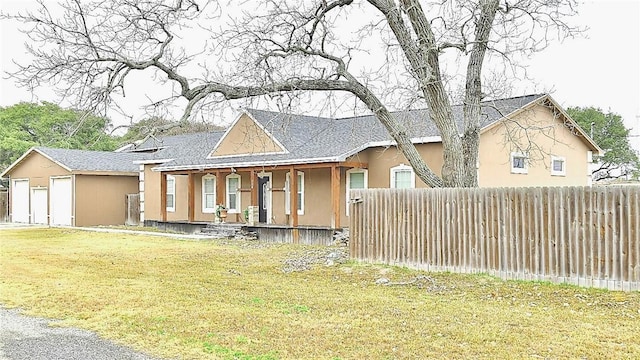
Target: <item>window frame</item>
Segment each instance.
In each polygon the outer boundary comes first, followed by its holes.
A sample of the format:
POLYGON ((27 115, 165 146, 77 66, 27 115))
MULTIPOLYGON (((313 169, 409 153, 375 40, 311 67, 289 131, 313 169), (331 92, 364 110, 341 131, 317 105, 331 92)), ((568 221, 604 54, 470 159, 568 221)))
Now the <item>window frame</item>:
MULTIPOLYGON (((300 194, 300 200, 297 205, 298 205, 297 214, 300 215, 304 215, 305 209, 304 202, 305 204, 305 189, 304 172, 300 171, 297 171, 298 179, 298 187, 297 185, 298 194, 300 194)), ((291 215, 290 202, 291 204, 291 172, 287 172, 285 176, 285 215, 291 215)))
POLYGON ((509 162, 512 175, 513 174, 528 174, 528 154, 521 152, 511 152, 510 157, 510 162, 509 162), (514 159, 516 158, 523 158, 523 163, 524 167, 523 168, 515 167, 514 164, 514 159))
POLYGON ((225 206, 229 213, 241 213, 241 192, 239 191, 241 187, 241 176, 235 173, 233 173, 226 176, 225 183, 225 206), (236 198, 235 208, 230 207, 230 197, 231 193, 229 191, 230 179, 237 179, 237 184, 238 182, 237 188, 235 192, 236 198))
POLYGON ((345 186, 346 190, 346 194, 345 198, 346 200, 346 204, 345 208, 346 216, 350 216, 349 215, 350 193, 351 187, 351 174, 356 173, 364 173, 363 180, 364 185, 363 189, 368 189, 368 169, 354 168, 346 171, 346 182, 345 186))
POLYGON ((202 177, 201 182, 201 187, 202 209, 202 213, 215 213, 217 206, 216 202, 217 196, 216 190, 217 182, 215 175, 207 174, 202 177), (208 180, 213 180, 213 193, 207 193, 205 183, 208 180), (213 195, 214 200, 213 207, 209 208, 206 205, 206 199, 207 195, 213 195))
POLYGON ((566 176, 566 158, 564 157, 552 155, 550 164, 551 176, 566 176), (554 165, 554 164, 557 160, 558 161, 562 162, 562 169, 560 170, 555 170, 554 165))
POLYGON ((396 166, 391 168, 390 169, 390 182, 389 187, 392 188, 396 188, 396 179, 397 173, 409 171, 411 176, 410 179, 410 187, 408 188, 415 188, 415 172, 414 172, 412 167, 404 164, 400 164, 396 166))
POLYGON ((175 212, 176 206, 176 177, 171 175, 167 175, 166 178, 166 211, 169 212, 175 212), (170 194, 172 197, 172 206, 169 206, 169 198, 170 194), (169 185, 171 182, 171 186, 169 185))

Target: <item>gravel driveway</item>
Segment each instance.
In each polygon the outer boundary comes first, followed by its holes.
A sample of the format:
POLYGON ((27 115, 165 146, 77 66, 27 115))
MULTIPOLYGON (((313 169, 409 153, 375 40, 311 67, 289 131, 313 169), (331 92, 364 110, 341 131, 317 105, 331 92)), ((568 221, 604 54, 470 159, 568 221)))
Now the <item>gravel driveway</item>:
POLYGON ((0 360, 110 360, 114 359, 131 360, 157 360, 157 359, 134 351, 100 338, 94 333, 88 331, 72 328, 58 328, 47 326, 53 321, 48 319, 36 318, 21 315, 19 311, 0 307, 0 360))

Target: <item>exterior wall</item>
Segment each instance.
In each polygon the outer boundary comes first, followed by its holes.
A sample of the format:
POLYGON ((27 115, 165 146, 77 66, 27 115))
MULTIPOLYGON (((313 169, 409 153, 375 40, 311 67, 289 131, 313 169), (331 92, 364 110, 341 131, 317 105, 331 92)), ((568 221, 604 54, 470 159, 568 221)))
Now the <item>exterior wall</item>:
POLYGON ((145 220, 161 220, 160 197, 160 173, 152 171, 150 170, 157 165, 153 164, 144 165, 144 214, 145 220))
POLYGON ((222 141, 215 150, 212 155, 217 156, 244 154, 251 154, 277 152, 285 151, 247 115, 243 114, 224 137, 222 141))
POLYGON ((82 226, 107 225, 124 225, 126 217, 126 194, 138 193, 138 176, 94 175, 75 175, 75 226, 82 226))
MULTIPOLYGON (((175 179, 175 211, 167 211, 167 221, 184 221, 188 219, 188 175, 173 175, 175 179)), ((159 185, 158 187, 158 200, 160 200, 159 185)), ((159 207, 160 201, 158 201, 158 209, 159 207)))
POLYGON ((304 171, 304 197, 305 203, 303 215, 299 215, 298 220, 299 225, 315 225, 330 226, 331 222, 331 214, 332 210, 331 199, 331 175, 330 168, 322 168, 320 169, 308 169, 304 171))
MULTIPOLYGON (((8 174, 11 179, 29 179, 29 196, 31 196, 31 188, 47 188, 47 214, 49 213, 50 205, 49 197, 50 195, 50 176, 70 176, 70 172, 35 151, 29 155, 8 174)), ((12 191, 9 191, 9 204, 12 204, 12 191)), ((11 206, 9 206, 10 212, 11 210, 11 206)))
POLYGON ((480 152, 479 183, 480 187, 569 186, 585 186, 590 185, 589 166, 587 159, 589 149, 583 141, 575 135, 560 121, 555 119, 551 110, 543 106, 538 105, 516 117, 518 124, 513 123, 501 124, 484 132, 480 141, 480 152), (529 153, 530 163, 526 174, 511 173, 511 152, 517 152, 516 142, 520 144, 520 148, 526 149, 530 147, 527 138, 531 141, 538 150, 532 149, 529 153), (565 157, 566 175, 562 176, 551 175, 551 155, 565 157))
MULTIPOLYGON (((392 168, 401 164, 410 165, 405 156, 394 146, 388 147, 379 147, 367 149, 363 151, 364 157, 368 159, 368 188, 390 188, 390 172, 392 168)), ((427 144, 417 144, 416 147, 421 156, 437 175, 440 175, 442 164, 442 147, 440 143, 429 143, 427 144)), ((426 184, 416 177, 416 187, 427 187, 426 184)))

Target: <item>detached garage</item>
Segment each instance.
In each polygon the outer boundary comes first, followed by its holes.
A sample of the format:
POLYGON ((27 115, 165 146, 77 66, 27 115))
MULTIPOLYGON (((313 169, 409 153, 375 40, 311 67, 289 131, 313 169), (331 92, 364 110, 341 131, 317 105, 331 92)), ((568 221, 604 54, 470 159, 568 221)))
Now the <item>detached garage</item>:
POLYGON ((0 175, 10 178, 9 201, 11 222, 72 226, 117 225, 125 223, 127 194, 138 193, 139 166, 133 162, 144 158, 144 154, 77 150, 34 147, 29 150, 0 175))

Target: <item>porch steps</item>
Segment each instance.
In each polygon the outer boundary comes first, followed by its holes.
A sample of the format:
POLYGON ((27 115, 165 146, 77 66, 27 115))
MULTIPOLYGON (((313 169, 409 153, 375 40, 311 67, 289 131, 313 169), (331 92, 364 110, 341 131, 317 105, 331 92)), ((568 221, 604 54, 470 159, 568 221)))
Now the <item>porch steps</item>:
POLYGON ((231 223, 209 223, 205 227, 201 229, 201 234, 209 236, 215 238, 230 238, 248 240, 253 240, 257 239, 257 233, 249 231, 244 228, 243 224, 231 223))

